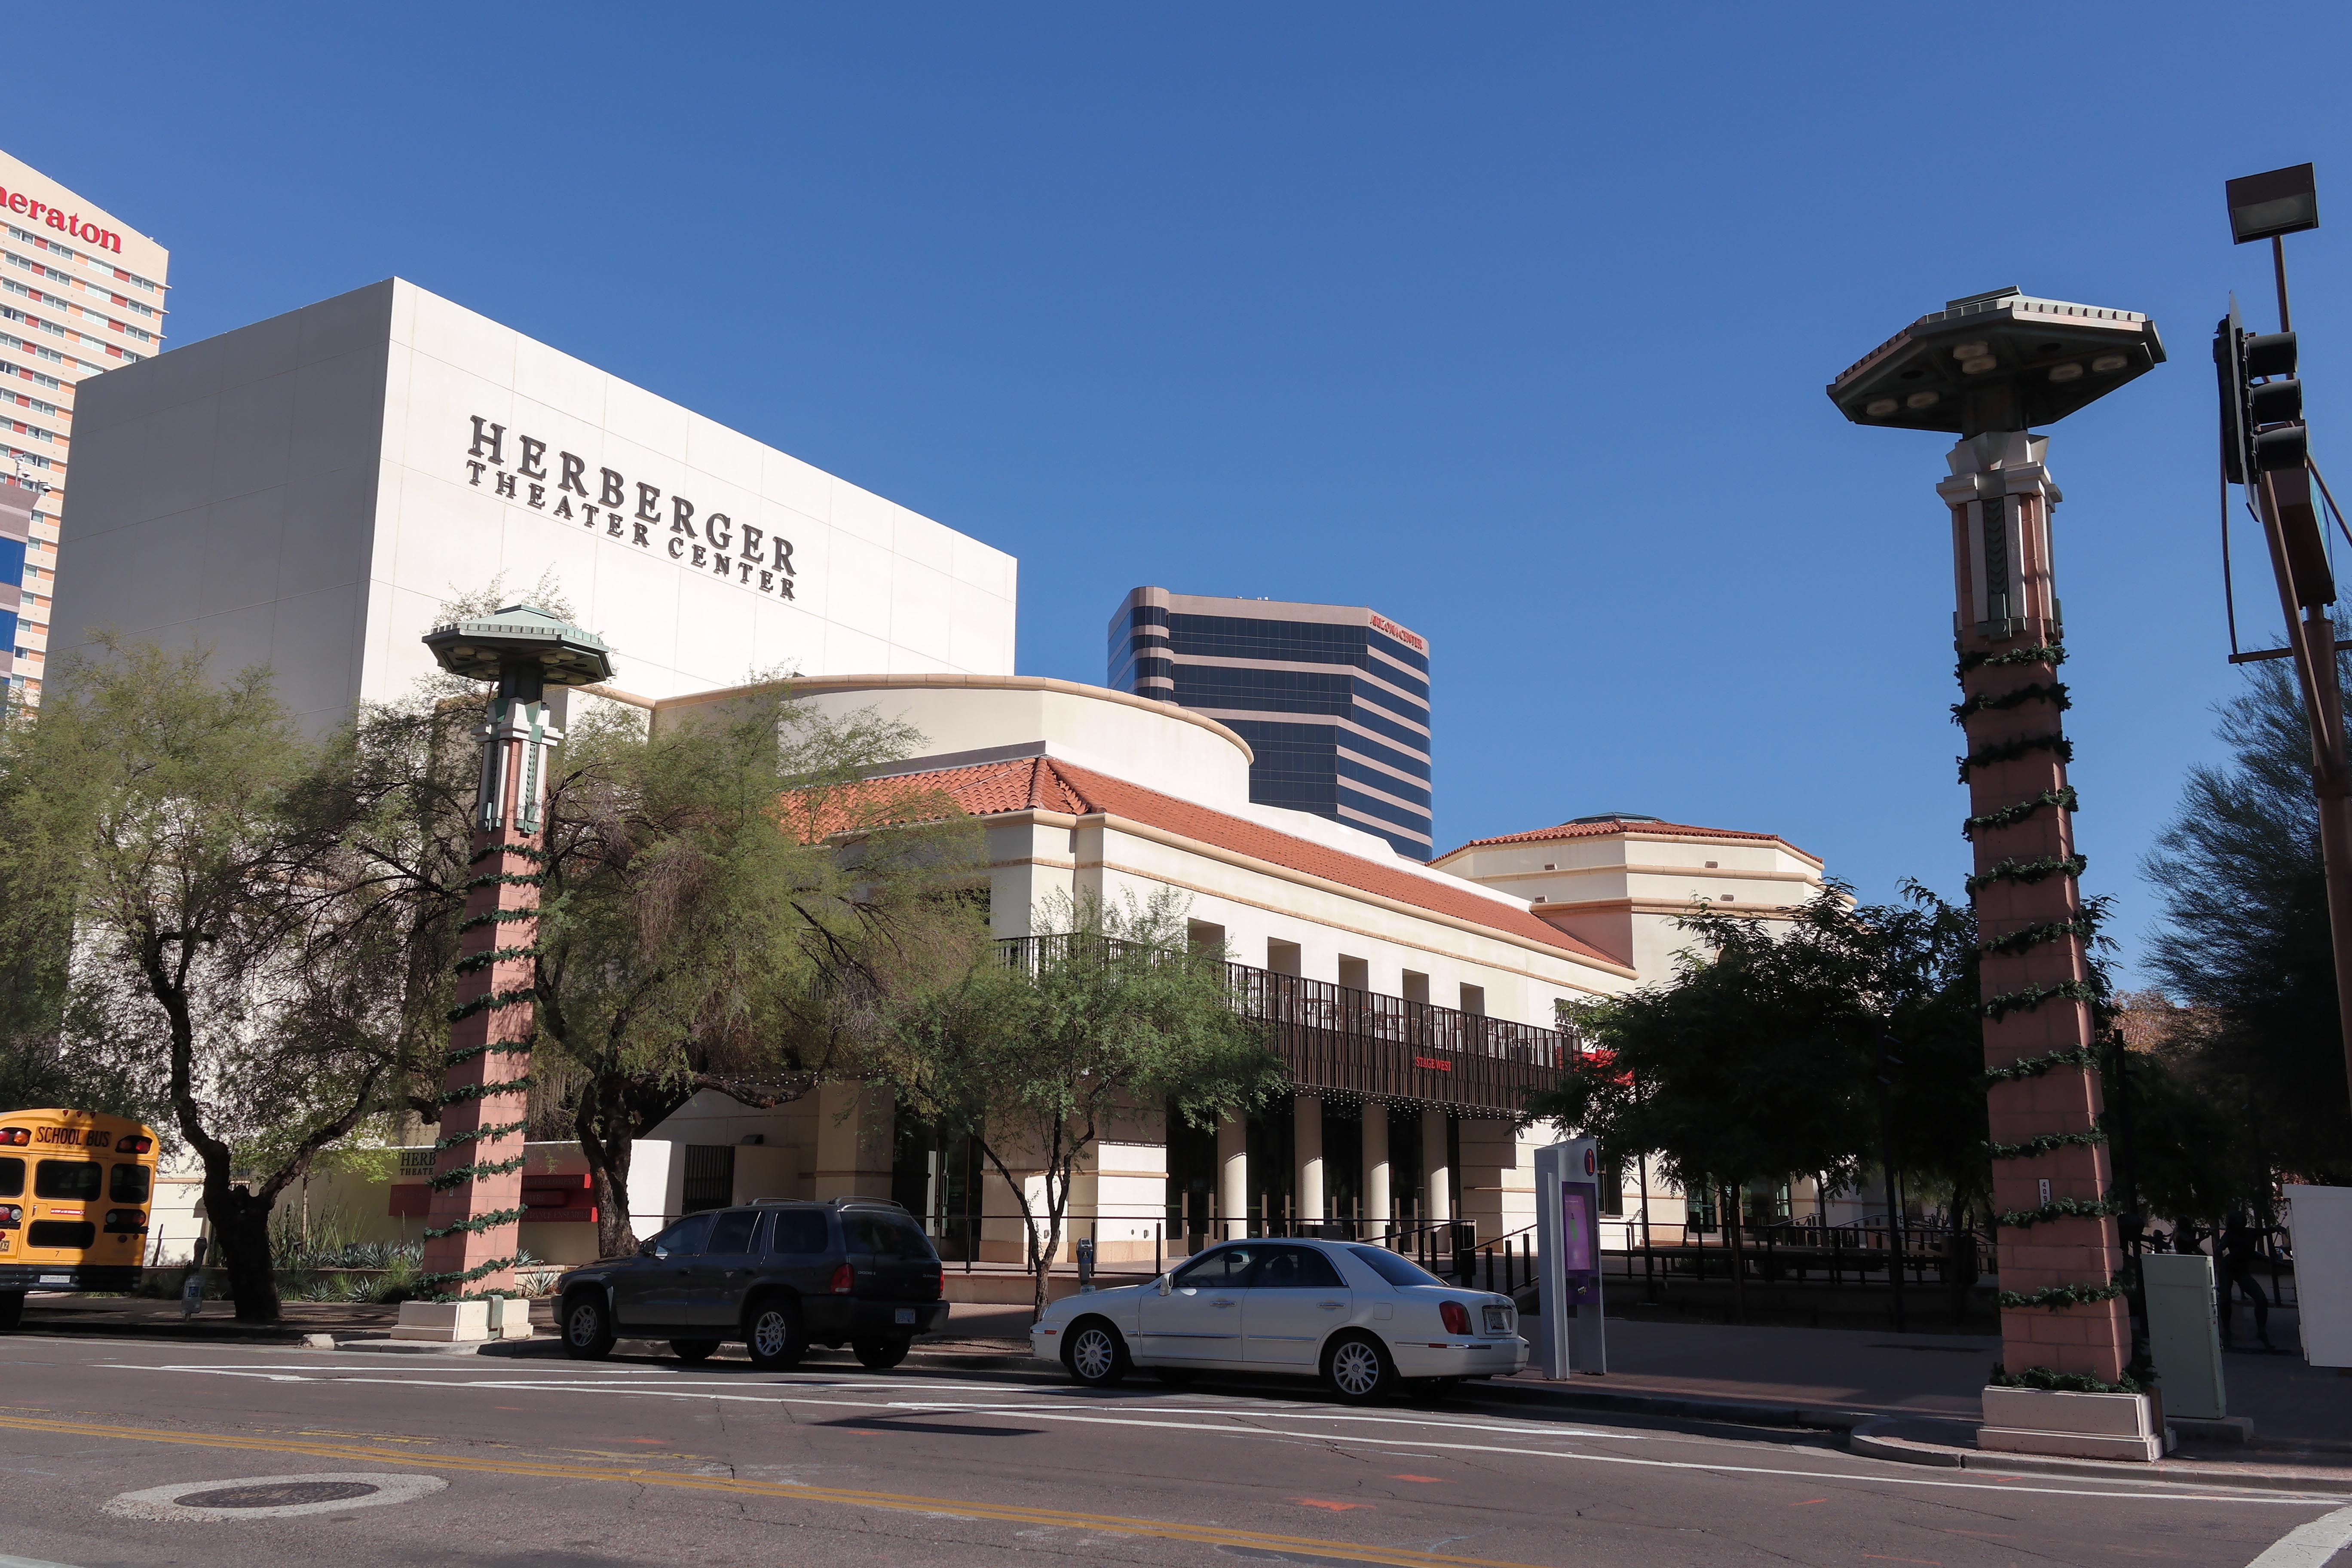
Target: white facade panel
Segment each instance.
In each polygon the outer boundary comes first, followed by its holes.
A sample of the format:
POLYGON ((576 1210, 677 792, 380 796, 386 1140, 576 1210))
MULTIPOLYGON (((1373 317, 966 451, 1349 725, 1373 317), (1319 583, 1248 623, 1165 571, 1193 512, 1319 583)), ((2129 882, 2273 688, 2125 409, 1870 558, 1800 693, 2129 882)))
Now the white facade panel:
POLYGON ((331 722, 357 700, 397 698, 432 666, 419 640, 446 600, 502 577, 516 599, 551 577, 581 621, 613 644, 621 688, 656 698, 726 687, 772 672, 1010 674, 1017 574, 1012 557, 396 279, 188 347, 92 384, 85 397, 76 468, 90 476, 64 521, 65 550, 88 563, 57 608, 60 647, 80 647, 101 626, 171 644, 202 637, 228 667, 264 661, 307 718, 331 722))

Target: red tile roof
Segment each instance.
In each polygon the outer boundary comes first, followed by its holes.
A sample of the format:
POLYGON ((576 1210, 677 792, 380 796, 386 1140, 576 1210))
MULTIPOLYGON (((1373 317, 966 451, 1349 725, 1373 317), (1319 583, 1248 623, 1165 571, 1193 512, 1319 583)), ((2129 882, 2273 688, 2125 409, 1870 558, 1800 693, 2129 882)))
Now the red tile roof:
POLYGON ((1523 907, 1389 866, 1059 760, 1042 756, 899 775, 873 781, 874 787, 894 786, 934 799, 942 794, 976 817, 1034 808, 1072 816, 1111 815, 1225 850, 1483 927, 1583 960, 1622 968, 1620 961, 1549 924, 1523 907))
POLYGON ((1629 833, 1762 842, 1780 842, 1801 856, 1806 853, 1773 834, 1724 829, 1663 822, 1643 818, 1611 818, 1594 821, 1573 821, 1550 827, 1472 840, 1436 858, 1441 861, 1466 849, 1505 844, 1572 839, 1629 833))

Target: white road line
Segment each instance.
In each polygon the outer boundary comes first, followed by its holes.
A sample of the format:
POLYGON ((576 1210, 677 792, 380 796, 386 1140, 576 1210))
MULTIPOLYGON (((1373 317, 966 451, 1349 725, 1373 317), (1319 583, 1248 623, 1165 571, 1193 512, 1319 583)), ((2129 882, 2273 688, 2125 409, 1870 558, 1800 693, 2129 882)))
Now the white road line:
POLYGON ((0 1554, 0 1568, 72 1568, 72 1565, 61 1564, 46 1561, 11 1555, 0 1554))
POLYGON ((2291 1530, 2250 1563, 2247 1568, 2323 1568, 2337 1552, 2352 1543, 2352 1506, 2338 1510, 2291 1530))
MULTIPOLYGON (((2152 1480, 2125 1490, 1946 1480, 1900 1474, 1828 1471, 1691 1460, 1670 1460, 1488 1444, 1445 1443, 1417 1437, 1410 1439, 1417 1447, 1653 1468, 1946 1490, 1977 1490, 2011 1494, 2310 1508, 2343 1501, 2341 1495, 2218 1494, 2159 1489, 2185 1484, 2152 1480)), ((656 1388, 635 1385, 618 1390, 631 1395, 773 1405, 923 1413, 1013 1413, 1026 1420, 1182 1431, 1227 1437, 1294 1441, 1315 1435, 1248 1426, 1025 1408, 1015 1413, 988 1405, 803 1397, 714 1393, 694 1387, 656 1388)), ((496 1384, 478 1381, 338 1375, 300 1381, 376 1384, 417 1387, 494 1388, 510 1392, 609 1392, 588 1382, 518 1380, 496 1384)), ((123 1365, 121 1370, 176 1371, 233 1376, 246 1374, 227 1369, 198 1367, 142 1367, 123 1365)), ((1394 1443, 1396 1436, 1327 1434, 1317 1440, 1333 1442, 1394 1443)))

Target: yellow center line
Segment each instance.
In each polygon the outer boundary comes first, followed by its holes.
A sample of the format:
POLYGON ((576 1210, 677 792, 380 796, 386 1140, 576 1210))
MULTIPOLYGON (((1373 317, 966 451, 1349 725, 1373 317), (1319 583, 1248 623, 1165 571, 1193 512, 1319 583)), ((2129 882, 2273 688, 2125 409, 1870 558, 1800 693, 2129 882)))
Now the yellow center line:
POLYGON ((0 1428, 213 1448, 262 1451, 328 1459, 561 1480, 618 1481, 674 1489, 772 1498, 1036 1525, 1278 1552, 1301 1552, 1402 1568, 1531 1568, 1526 1564, 1436 1554, 1406 1549, 1205 1525, 894 1493, 684 1474, 655 1469, 424 1454, 366 1446, 194 1433, 0 1415, 0 1428))

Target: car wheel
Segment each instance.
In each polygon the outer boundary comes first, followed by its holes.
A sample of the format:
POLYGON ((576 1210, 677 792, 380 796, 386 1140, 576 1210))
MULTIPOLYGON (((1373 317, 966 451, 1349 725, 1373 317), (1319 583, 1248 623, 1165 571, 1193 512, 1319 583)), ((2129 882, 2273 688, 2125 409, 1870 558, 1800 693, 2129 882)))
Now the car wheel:
POLYGON ((615 1341, 609 1310, 600 1293, 593 1289, 576 1292, 563 1303, 563 1334, 566 1354, 574 1359, 604 1359, 611 1351, 615 1341))
POLYGON ((20 1327, 26 1293, 20 1291, 0 1292, 0 1331, 13 1331, 20 1327))
POLYGON ((1122 1338, 1111 1324, 1098 1318, 1082 1320, 1066 1333, 1062 1357, 1066 1369, 1076 1380, 1089 1386, 1107 1387, 1119 1384, 1132 1365, 1122 1338))
POLYGON ((1342 1402, 1362 1404, 1375 1402, 1391 1393, 1398 1380, 1393 1364, 1383 1345, 1370 1334, 1357 1332, 1339 1336, 1327 1348, 1322 1360, 1322 1378, 1328 1388, 1342 1402))
POLYGON ((765 1371, 789 1370, 799 1363, 807 1346, 797 1309, 788 1299, 776 1297, 756 1303, 747 1316, 745 1339, 754 1366, 765 1371))
POLYGON ((870 1370, 885 1370, 898 1365, 909 1352, 911 1341, 906 1337, 859 1340, 854 1342, 854 1352, 860 1363, 870 1370))
POLYGON ((670 1343, 673 1353, 682 1361, 690 1363, 698 1363, 707 1360, 718 1351, 721 1342, 714 1339, 673 1339, 670 1343))

